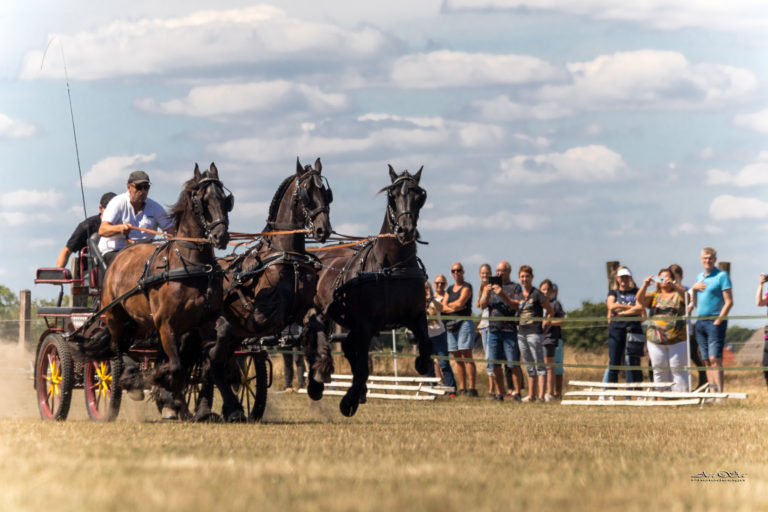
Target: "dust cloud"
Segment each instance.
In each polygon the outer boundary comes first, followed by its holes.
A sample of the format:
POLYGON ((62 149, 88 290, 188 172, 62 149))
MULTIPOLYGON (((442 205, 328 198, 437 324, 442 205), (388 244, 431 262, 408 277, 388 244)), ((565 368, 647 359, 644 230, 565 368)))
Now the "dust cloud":
POLYGON ((33 379, 34 355, 18 343, 7 340, 0 340, 0 418, 32 418, 39 417, 35 399, 34 383, 33 379))

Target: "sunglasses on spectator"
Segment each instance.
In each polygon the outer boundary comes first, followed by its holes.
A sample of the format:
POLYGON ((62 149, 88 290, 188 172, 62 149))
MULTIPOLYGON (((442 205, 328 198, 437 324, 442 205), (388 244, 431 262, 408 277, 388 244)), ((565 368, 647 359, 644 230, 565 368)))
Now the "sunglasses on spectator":
POLYGON ((150 188, 150 185, 148 184, 133 184, 134 189, 138 191, 142 191, 147 190, 147 192, 150 188))
POLYGON ((465 271, 462 269, 453 269, 452 268, 451 273, 462 273, 465 271))
POLYGON ((434 285, 444 285, 448 283, 445 281, 435 281, 434 285))

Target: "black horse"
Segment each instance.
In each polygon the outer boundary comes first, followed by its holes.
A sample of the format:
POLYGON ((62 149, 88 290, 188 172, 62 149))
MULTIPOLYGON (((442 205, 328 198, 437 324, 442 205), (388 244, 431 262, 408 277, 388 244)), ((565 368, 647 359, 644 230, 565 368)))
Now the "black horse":
POLYGON ((375 240, 353 248, 341 247, 319 253, 322 266, 319 274, 314 312, 308 313, 304 331, 305 349, 310 368, 308 383, 308 395, 315 400, 321 399, 324 386, 323 381, 328 379, 333 367, 328 340, 329 326, 331 319, 350 331, 342 343, 344 354, 351 366, 353 375, 352 385, 340 403, 340 412, 346 416, 354 415, 360 403, 365 403, 367 390, 366 382, 369 374, 368 353, 371 339, 379 330, 404 326, 410 329, 418 342, 419 354, 414 365, 420 374, 425 375, 432 363, 430 358, 432 346, 428 336, 424 287, 427 276, 416 250, 418 216, 428 194, 419 185, 422 169, 412 175, 407 170, 399 175, 389 165, 390 184, 379 192, 387 192, 387 206, 380 234, 375 240))
MULTIPOLYGON (((279 333, 288 325, 294 323, 301 324, 307 311, 312 307, 317 281, 317 260, 305 251, 306 227, 316 241, 324 242, 332 232, 328 213, 333 193, 321 173, 322 167, 319 157, 313 166, 302 167, 297 158, 296 173, 287 177, 278 188, 271 203, 264 235, 258 244, 243 254, 219 259, 219 263, 225 271, 222 313, 216 324, 217 342, 210 354, 213 365, 213 377, 223 397, 223 416, 229 421, 243 421, 245 417, 242 407, 230 385, 237 386, 238 370, 234 352, 246 338, 262 337, 279 333)), ((264 404, 258 403, 248 414, 252 420, 260 420, 264 404)), ((198 410, 198 417, 204 413, 198 410)))

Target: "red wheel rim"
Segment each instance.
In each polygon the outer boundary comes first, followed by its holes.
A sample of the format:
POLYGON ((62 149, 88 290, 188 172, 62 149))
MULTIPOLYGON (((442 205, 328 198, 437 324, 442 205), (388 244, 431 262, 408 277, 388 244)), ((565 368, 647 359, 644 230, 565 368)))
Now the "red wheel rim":
POLYGON ((39 377, 38 388, 38 397, 42 414, 49 419, 53 419, 57 405, 61 403, 62 389, 62 378, 63 380, 61 359, 55 344, 51 343, 46 346, 43 353, 40 358, 40 366, 38 373, 39 377))

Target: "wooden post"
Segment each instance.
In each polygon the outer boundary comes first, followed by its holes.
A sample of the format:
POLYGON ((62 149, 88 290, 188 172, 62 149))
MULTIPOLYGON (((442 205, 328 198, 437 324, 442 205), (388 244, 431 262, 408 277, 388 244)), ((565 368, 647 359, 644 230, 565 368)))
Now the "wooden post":
POLYGON ((726 261, 722 261, 717 263, 717 267, 721 270, 725 272, 729 275, 730 275, 731 267, 731 263, 726 261))
POLYGON ((620 265, 620 261, 606 261, 606 273, 608 284, 609 290, 615 279, 615 273, 620 265))
POLYGON ((19 313, 19 345, 26 347, 31 341, 31 294, 30 290, 20 290, 19 301, 20 306, 19 313))

